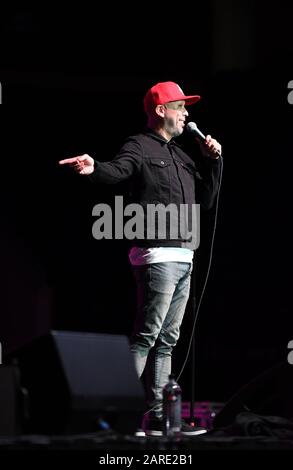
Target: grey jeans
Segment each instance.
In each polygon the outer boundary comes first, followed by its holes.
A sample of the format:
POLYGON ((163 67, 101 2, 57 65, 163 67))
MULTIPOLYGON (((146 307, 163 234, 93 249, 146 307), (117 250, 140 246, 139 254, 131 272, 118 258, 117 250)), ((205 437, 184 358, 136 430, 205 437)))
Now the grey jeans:
POLYGON ((172 351, 178 340, 182 321, 190 291, 190 280, 193 264, 184 262, 162 262, 152 264, 132 267, 136 279, 138 308, 136 321, 131 339, 131 347, 137 372, 140 377, 145 369, 148 406, 152 409, 150 417, 162 418, 162 389, 167 382, 171 369, 171 359, 172 351))

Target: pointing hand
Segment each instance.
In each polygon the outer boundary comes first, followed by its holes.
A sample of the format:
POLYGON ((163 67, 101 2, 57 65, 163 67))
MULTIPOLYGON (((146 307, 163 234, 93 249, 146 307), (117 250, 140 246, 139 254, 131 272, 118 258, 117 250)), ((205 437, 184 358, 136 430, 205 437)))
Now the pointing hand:
POLYGON ((60 160, 59 163, 61 165, 68 165, 73 168, 73 170, 82 175, 88 175, 94 172, 94 159, 87 154, 71 158, 60 160))

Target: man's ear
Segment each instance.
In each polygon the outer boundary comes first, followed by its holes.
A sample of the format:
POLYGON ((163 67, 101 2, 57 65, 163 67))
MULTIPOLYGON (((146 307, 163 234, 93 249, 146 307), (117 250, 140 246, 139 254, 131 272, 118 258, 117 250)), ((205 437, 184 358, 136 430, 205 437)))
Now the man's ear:
POLYGON ((166 109, 164 105, 160 104, 156 106, 155 111, 158 116, 163 118, 164 116, 165 118, 165 113, 166 109))

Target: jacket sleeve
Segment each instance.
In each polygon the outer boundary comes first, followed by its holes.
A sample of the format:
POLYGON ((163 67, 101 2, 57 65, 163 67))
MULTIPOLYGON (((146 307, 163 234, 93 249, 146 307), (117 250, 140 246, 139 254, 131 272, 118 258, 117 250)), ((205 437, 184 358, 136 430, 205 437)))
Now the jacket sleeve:
POLYGON ((113 184, 119 183, 131 177, 140 170, 142 163, 143 152, 140 144, 134 139, 130 139, 127 140, 113 160, 106 162, 100 162, 95 159, 95 170, 89 177, 90 181, 95 183, 96 182, 100 183, 113 184))
POLYGON ((201 206, 204 210, 208 210, 212 208, 217 194, 219 189, 221 166, 221 157, 218 159, 205 158, 205 163, 201 166, 200 173, 196 172, 196 200, 201 206))

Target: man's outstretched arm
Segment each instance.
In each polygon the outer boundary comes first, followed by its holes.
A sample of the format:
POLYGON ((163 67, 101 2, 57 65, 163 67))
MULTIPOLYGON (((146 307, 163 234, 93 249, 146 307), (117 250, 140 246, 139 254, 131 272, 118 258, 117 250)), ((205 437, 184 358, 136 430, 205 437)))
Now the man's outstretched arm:
POLYGON ((68 164, 71 167, 79 174, 84 175, 89 175, 92 182, 98 182, 108 184, 115 184, 123 181, 132 176, 134 172, 138 171, 142 163, 142 149, 140 144, 134 139, 129 139, 123 146, 115 157, 110 161, 102 161, 102 162, 95 160, 87 154, 66 159, 59 161, 60 165, 68 164))

